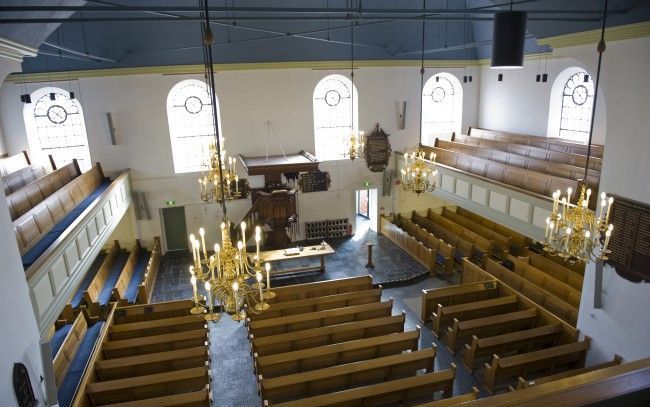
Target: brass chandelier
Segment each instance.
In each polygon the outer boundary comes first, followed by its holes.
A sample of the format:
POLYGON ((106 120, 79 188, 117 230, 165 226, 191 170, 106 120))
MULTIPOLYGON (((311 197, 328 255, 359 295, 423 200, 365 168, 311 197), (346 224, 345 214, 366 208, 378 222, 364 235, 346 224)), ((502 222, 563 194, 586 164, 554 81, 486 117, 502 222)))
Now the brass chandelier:
MULTIPOLYGON (((608 246, 613 230, 613 225, 609 223, 610 214, 614 199, 603 192, 600 197, 600 210, 598 216, 588 207, 592 191, 583 184, 579 197, 575 205, 571 203, 572 189, 568 188, 566 197, 561 197, 561 191, 557 190, 552 194, 553 202, 552 214, 546 220, 546 229, 543 244, 545 252, 558 256, 571 263, 578 261, 603 261, 608 259, 608 246)), ((601 37, 597 47, 598 60, 590 127, 585 168, 584 182, 587 178, 591 153, 592 140, 601 66, 603 53, 606 47, 604 38, 607 12, 607 0, 605 0, 601 31, 601 37)))
POLYGON ((435 160, 436 156, 432 151, 427 160, 424 153, 420 148, 410 154, 404 152, 404 168, 401 169, 401 186, 404 191, 410 191, 414 192, 418 195, 423 192, 431 192, 435 190, 437 185, 438 172, 435 165, 435 160))
POLYGON ((234 246, 231 234, 231 226, 227 216, 226 202, 239 196, 235 162, 230 156, 226 166, 226 152, 222 148, 224 139, 220 136, 216 103, 212 49, 214 37, 210 27, 208 0, 200 0, 199 4, 204 8, 202 27, 203 44, 205 61, 205 75, 209 85, 209 93, 211 98, 215 141, 210 145, 210 161, 208 171, 199 178, 202 201, 207 202, 217 201, 222 209, 222 221, 220 225, 221 243, 214 243, 214 253, 209 257, 205 239, 205 230, 202 226, 199 230, 200 241, 193 233, 189 237, 193 258, 193 262, 189 269, 193 293, 194 308, 190 311, 194 314, 204 314, 207 321, 218 321, 224 311, 237 321, 245 320, 247 312, 259 313, 269 308, 268 299, 275 297, 270 288, 270 263, 266 263, 264 269, 260 262, 261 227, 255 227, 256 254, 251 262, 246 247, 246 222, 241 223, 241 239, 234 246), (206 291, 205 302, 198 294, 198 284, 202 284, 206 291), (266 285, 264 281, 263 271, 266 271, 266 285), (230 189, 234 181, 236 190, 230 189))

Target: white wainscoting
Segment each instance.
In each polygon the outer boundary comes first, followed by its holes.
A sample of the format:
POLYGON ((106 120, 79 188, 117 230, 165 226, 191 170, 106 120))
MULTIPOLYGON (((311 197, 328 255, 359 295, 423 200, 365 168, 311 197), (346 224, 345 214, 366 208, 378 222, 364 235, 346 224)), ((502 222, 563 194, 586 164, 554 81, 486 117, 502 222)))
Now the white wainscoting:
MULTIPOLYGON (((437 197, 486 217, 534 239, 543 239, 546 218, 550 215, 552 207, 552 200, 527 194, 500 184, 490 182, 486 180, 444 165, 437 165, 438 173, 438 188, 431 194, 437 197)), ((404 162, 402 154, 395 153, 397 169, 395 174, 399 174, 404 162)), ((400 208, 396 208, 399 213, 400 208)))
POLYGON ((56 320, 98 254, 127 210, 131 202, 130 172, 126 171, 117 177, 96 202, 88 207, 63 234, 26 272, 33 307, 42 337, 56 320))

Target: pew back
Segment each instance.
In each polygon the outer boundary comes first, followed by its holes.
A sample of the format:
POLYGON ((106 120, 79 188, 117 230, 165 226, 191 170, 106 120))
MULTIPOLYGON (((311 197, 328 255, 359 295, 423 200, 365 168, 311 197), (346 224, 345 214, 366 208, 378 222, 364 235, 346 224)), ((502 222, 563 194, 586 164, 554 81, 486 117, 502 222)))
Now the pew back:
POLYGON ((31 163, 29 156, 26 150, 12 156, 0 158, 0 176, 5 176, 22 168, 30 165, 31 163))
POLYGON ((57 387, 58 387, 65 376, 84 336, 85 336, 88 326, 86 319, 83 313, 79 313, 66 337, 57 353, 54 357, 53 363, 54 369, 55 380, 57 387))
POLYGON ((372 279, 369 275, 367 276, 354 277, 331 280, 324 282, 306 283, 274 288, 273 291, 277 296, 273 299, 269 300, 270 303, 299 300, 316 297, 343 293, 364 290, 372 288, 372 279))
POLYGON ((494 298, 498 297, 499 292, 497 285, 497 280, 493 280, 452 286, 447 287, 422 290, 421 319, 426 322, 431 320, 432 313, 437 309, 438 305, 447 306, 494 298))
POLYGON ((44 166, 36 165, 30 165, 0 177, 0 182, 6 196, 16 192, 25 186, 46 175, 48 171, 44 166))

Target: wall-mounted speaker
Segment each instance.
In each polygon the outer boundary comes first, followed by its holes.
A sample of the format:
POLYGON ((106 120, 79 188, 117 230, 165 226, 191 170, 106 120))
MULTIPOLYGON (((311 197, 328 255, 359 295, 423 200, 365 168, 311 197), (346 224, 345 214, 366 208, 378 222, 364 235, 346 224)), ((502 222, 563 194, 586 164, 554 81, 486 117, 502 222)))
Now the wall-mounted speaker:
POLYGON ((394 170, 392 169, 386 168, 383 173, 382 192, 382 196, 390 196, 394 175, 394 170))
POLYGON ((114 124, 113 114, 111 112, 107 112, 109 113, 106 113, 107 121, 110 136, 110 140, 112 146, 117 144, 116 139, 116 130, 114 124))
POLYGON ((58 404, 56 382, 54 370, 52 350, 50 341, 41 341, 40 344, 41 355, 43 370, 43 379, 45 383, 46 406, 52 406, 58 404))
POLYGON ((149 207, 145 192, 143 191, 133 191, 132 195, 134 203, 135 214, 137 220, 150 220, 151 216, 149 207))
POLYGON ((404 130, 405 128, 405 117, 406 101, 399 101, 396 103, 397 111, 397 129, 400 130, 404 130))

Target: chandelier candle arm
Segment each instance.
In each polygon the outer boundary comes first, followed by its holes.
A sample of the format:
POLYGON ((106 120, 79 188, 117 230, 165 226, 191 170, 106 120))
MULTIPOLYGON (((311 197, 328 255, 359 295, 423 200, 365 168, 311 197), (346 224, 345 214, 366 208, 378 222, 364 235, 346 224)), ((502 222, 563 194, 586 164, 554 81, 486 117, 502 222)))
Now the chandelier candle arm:
POLYGON ((197 288, 197 279, 193 273, 191 279, 191 283, 193 291, 193 299, 196 307, 197 306, 199 305, 198 299, 197 288))

